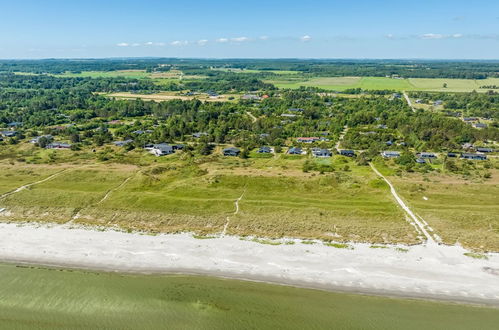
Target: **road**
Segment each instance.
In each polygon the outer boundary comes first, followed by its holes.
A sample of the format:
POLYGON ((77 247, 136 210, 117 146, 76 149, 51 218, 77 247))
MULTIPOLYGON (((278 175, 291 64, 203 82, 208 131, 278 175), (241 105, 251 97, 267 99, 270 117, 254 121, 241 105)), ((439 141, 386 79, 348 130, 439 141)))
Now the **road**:
POLYGON ((335 149, 338 150, 339 150, 341 142, 343 139, 348 130, 348 126, 344 126, 343 130, 340 135, 338 139, 338 141, 335 146, 335 149))
POLYGON ((412 110, 414 112, 416 112, 416 109, 413 107, 412 102, 409 97, 407 93, 405 92, 403 92, 403 95, 409 106, 412 110))

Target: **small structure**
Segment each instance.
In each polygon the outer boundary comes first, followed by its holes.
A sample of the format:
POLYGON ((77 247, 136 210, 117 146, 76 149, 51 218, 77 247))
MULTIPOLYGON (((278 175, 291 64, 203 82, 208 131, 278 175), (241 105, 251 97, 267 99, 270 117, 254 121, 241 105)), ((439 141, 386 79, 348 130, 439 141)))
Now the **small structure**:
POLYGON ((260 153, 271 153, 272 151, 273 150, 269 147, 267 146, 263 146, 259 148, 257 152, 260 153))
POLYGON ((198 133, 193 133, 192 137, 193 136, 195 138, 201 138, 202 136, 206 136, 209 134, 205 132, 196 132, 198 133))
POLYGON ((331 151, 327 149, 317 148, 313 148, 312 151, 312 155, 315 157, 324 158, 333 156, 331 151))
POLYGON ((39 136, 31 139, 30 142, 30 143, 34 144, 38 143, 41 138, 44 138, 50 141, 54 138, 53 137, 52 135, 41 135, 43 136, 39 136))
POLYGON ((494 149, 490 148, 481 147, 477 147, 474 149, 478 152, 483 153, 490 153, 494 152, 494 149))
POLYGON ((482 154, 466 153, 464 153, 460 155, 462 159, 477 160, 486 160, 487 158, 487 156, 482 154))
POLYGON ((296 114, 292 114, 285 113, 281 114, 281 117, 290 118, 295 118, 296 116, 296 114))
POLYGON ((447 155, 447 157, 452 158, 456 158, 460 155, 458 153, 452 152, 448 152, 447 155))
POLYGON ((53 142, 48 144, 47 143, 46 149, 69 149, 71 148, 71 144, 58 142, 53 142))
POLYGON ((223 155, 226 156, 238 156, 240 152, 241 151, 237 148, 233 147, 231 147, 223 149, 223 155))
POLYGON ((434 106, 438 106, 443 104, 443 101, 441 100, 437 100, 434 102, 434 106))
POLYGON ((0 134, 1 135, 4 137, 15 137, 17 135, 17 131, 1 131, 0 134))
POLYGON ((173 147, 172 146, 165 143, 161 143, 159 144, 155 144, 150 148, 145 148, 150 150, 150 153, 158 157, 161 156, 168 155, 174 153, 173 147))
POLYGON ((463 145, 462 143, 462 148, 466 150, 474 149, 473 148, 473 144, 469 143, 464 143, 463 145))
POLYGON ((185 145, 183 144, 175 144, 171 145, 174 151, 179 150, 183 150, 185 147, 185 145))
POLYGON ((436 159, 437 157, 434 153, 428 152, 422 152, 416 155, 419 156, 417 157, 424 159, 436 159))
POLYGON ((463 120, 465 122, 473 122, 478 121, 478 118, 476 117, 464 117, 463 120))
POLYGON ((270 137, 270 134, 266 133, 263 133, 258 136, 263 139, 270 137))
POLYGON ((386 141, 385 145, 386 144, 388 146, 392 146, 393 144, 393 142, 391 141, 386 141))
POLYGON ((387 158, 396 158, 400 157, 400 152, 396 151, 384 151, 381 153, 382 157, 387 158))
POLYGON ((21 122, 11 122, 6 125, 9 127, 19 127, 23 125, 23 123, 21 122))
POLYGON ((123 147, 128 144, 133 142, 133 140, 131 139, 126 139, 128 140, 121 141, 117 141, 113 142, 114 145, 118 147, 123 147))
POLYGON ((303 152, 301 148, 297 147, 293 147, 289 149, 287 153, 293 155, 301 155, 303 152))
POLYGON ((352 150, 340 150, 340 155, 346 156, 349 157, 353 157, 355 156, 355 152, 352 150))
POLYGON ((379 129, 387 129, 388 128, 387 125, 381 124, 376 127, 379 129))
POLYGON ((253 94, 244 94, 241 98, 244 100, 260 100, 261 98, 260 96, 253 94))
POLYGON ((300 113, 304 112, 304 109, 298 108, 289 108, 288 111, 291 112, 295 112, 300 113))
POLYGON ((423 158, 417 158, 416 161, 416 163, 421 164, 425 164, 426 162, 427 161, 423 158))
POLYGON ((473 126, 474 127, 478 129, 480 129, 487 128, 487 124, 483 123, 474 123, 473 126))
POLYGON ((297 137, 297 142, 304 143, 311 143, 316 142, 321 140, 321 138, 317 137, 299 137, 298 139, 297 137))

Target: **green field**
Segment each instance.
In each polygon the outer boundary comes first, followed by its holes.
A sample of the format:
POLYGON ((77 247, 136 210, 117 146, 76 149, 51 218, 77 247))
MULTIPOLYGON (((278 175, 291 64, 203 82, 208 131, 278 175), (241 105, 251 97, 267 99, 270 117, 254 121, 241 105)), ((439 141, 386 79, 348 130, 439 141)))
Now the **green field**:
POLYGON ((112 78, 119 77, 136 79, 145 78, 150 78, 151 74, 143 70, 120 70, 116 71, 86 71, 79 73, 72 73, 68 72, 63 74, 54 75, 60 77, 79 77, 102 78, 112 78))
POLYGON ((382 90, 387 89, 401 91, 430 91, 453 92, 469 92, 475 90, 485 92, 487 89, 478 89, 484 85, 499 85, 499 78, 490 78, 482 80, 454 79, 434 79, 420 78, 398 79, 379 77, 328 77, 306 78, 289 76, 281 79, 271 80, 265 82, 276 84, 275 85, 280 88, 288 88, 295 89, 301 86, 310 87, 316 87, 331 90, 342 91, 347 89, 358 88, 369 90, 382 90), (447 83, 447 88, 443 88, 443 83, 447 83))
POLYGON ((13 265, 0 265, 0 329, 156 329, 160 328, 177 329, 339 329, 496 329, 499 321, 499 310, 495 309, 436 302, 335 293, 258 283, 193 276, 177 276, 127 275, 31 267, 17 267, 13 265))

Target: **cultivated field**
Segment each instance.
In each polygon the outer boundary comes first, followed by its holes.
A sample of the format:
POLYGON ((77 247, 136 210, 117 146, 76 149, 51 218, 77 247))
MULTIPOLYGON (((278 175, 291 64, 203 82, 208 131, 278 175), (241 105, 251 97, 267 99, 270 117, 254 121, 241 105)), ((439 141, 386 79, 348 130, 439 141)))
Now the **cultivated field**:
POLYGON ((278 88, 290 88, 295 89, 301 86, 310 87, 317 87, 325 89, 341 91, 354 88, 360 88, 368 90, 383 90, 385 89, 403 91, 430 91, 453 92, 469 92, 475 90, 481 92, 487 91, 487 89, 480 89, 480 86, 489 85, 499 85, 499 78, 490 78, 482 80, 454 79, 432 79, 420 78, 398 79, 379 77, 328 77, 306 78, 290 76, 280 79, 265 81, 276 85, 278 88), (447 83, 447 88, 443 88, 444 83, 447 83))
POLYGON ((174 99, 185 100, 199 99, 200 101, 207 102, 225 102, 230 101, 229 97, 233 100, 238 100, 240 97, 240 95, 220 95, 215 98, 210 97, 205 94, 196 95, 188 96, 184 95, 180 95, 176 92, 163 92, 151 94, 141 94, 125 92, 121 92, 119 93, 115 93, 105 94, 106 96, 111 97, 118 99, 124 99, 133 100, 135 99, 150 100, 158 102, 172 100, 174 99))

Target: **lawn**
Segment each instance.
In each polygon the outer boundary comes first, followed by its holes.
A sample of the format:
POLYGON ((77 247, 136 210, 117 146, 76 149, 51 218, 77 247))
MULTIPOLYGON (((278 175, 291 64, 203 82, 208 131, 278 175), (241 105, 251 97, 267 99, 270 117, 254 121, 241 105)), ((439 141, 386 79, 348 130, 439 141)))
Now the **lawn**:
POLYGON ((259 283, 195 276, 173 275, 168 276, 150 275, 125 275, 114 273, 103 273, 8 265, 0 265, 0 327, 7 329, 75 329, 79 328, 104 329, 156 329, 160 328, 179 329, 234 329, 243 328, 266 329, 429 329, 468 329, 472 328, 495 329, 499 320, 499 314, 496 309, 435 302, 328 292, 259 283))

